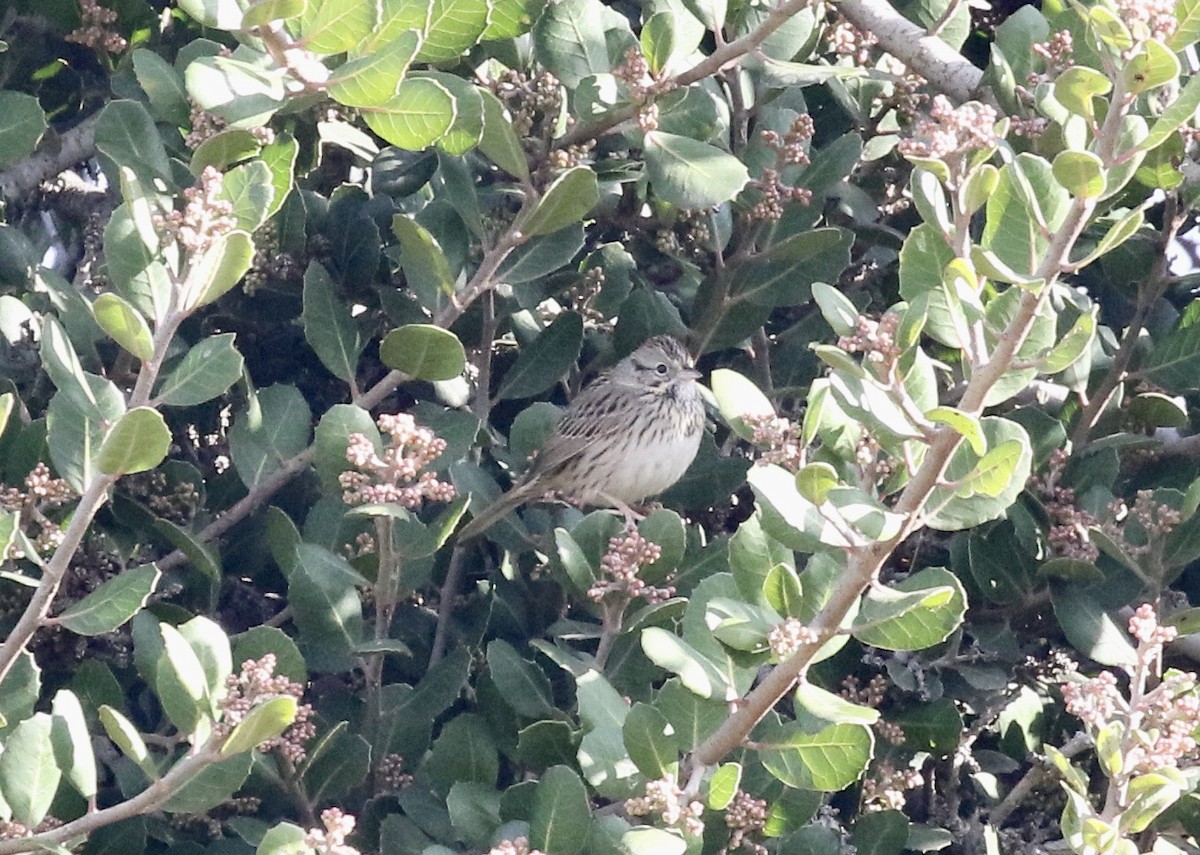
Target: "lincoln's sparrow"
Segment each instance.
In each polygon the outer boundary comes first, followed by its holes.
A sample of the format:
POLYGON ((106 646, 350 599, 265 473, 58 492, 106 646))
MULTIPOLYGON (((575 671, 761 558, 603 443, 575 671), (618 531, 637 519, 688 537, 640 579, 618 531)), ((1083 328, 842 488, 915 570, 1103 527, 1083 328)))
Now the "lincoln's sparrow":
POLYGON ((587 386, 572 402, 536 458, 530 472, 501 499, 481 511, 460 533, 462 540, 481 533, 525 501, 555 490, 584 505, 615 507, 631 517, 629 506, 665 490, 681 478, 697 453, 704 422, 704 407, 696 382, 700 375, 683 345, 671 336, 659 336, 649 339, 621 362, 587 386))

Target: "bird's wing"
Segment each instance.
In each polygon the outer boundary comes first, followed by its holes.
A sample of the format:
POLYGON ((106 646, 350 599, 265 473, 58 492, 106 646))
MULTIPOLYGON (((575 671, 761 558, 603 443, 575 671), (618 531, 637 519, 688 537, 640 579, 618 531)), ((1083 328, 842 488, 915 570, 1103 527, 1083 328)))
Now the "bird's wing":
POLYGON ((629 406, 632 390, 617 390, 606 375, 592 383, 575 398, 545 444, 540 450, 528 477, 544 476, 549 477, 579 454, 595 440, 603 436, 621 433, 632 429, 632 411, 629 406))

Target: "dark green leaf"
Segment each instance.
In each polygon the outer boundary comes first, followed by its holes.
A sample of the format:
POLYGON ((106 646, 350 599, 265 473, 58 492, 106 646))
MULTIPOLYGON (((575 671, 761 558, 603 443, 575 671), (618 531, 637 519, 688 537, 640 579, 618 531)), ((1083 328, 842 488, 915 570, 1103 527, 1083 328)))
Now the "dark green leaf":
POLYGON ((58 617, 58 621, 71 631, 81 635, 99 635, 111 632, 123 624, 144 605, 149 596, 154 590, 161 575, 156 566, 149 564, 123 572, 108 581, 71 606, 58 617))
POLYGON ((566 373, 579 357, 583 336, 583 321, 581 316, 573 312, 567 312, 562 314, 528 346, 522 350, 517 360, 506 374, 497 392, 497 397, 503 400, 531 397, 547 389, 566 373))

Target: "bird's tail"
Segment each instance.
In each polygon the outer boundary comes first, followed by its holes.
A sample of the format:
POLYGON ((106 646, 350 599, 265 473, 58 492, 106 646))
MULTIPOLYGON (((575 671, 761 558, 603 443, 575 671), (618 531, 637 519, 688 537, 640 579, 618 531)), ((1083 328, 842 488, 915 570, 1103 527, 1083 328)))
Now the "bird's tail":
POLYGON ((513 488, 503 495, 496 501, 484 508, 465 526, 458 532, 458 542, 464 542, 483 533, 505 517, 521 504, 530 498, 533 493, 537 488, 533 483, 526 483, 513 488))

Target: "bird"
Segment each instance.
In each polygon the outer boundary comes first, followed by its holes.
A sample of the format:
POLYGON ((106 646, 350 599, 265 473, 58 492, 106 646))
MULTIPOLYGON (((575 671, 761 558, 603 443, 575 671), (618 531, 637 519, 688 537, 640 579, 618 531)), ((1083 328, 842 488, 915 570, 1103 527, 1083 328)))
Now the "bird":
POLYGON ((462 542, 482 533, 525 501, 556 491, 584 506, 613 507, 625 514, 627 526, 636 515, 630 507, 675 485, 695 458, 704 428, 705 410, 692 357, 682 343, 667 334, 651 338, 583 389, 570 404, 535 459, 528 473, 500 499, 480 511, 458 534, 462 542))

